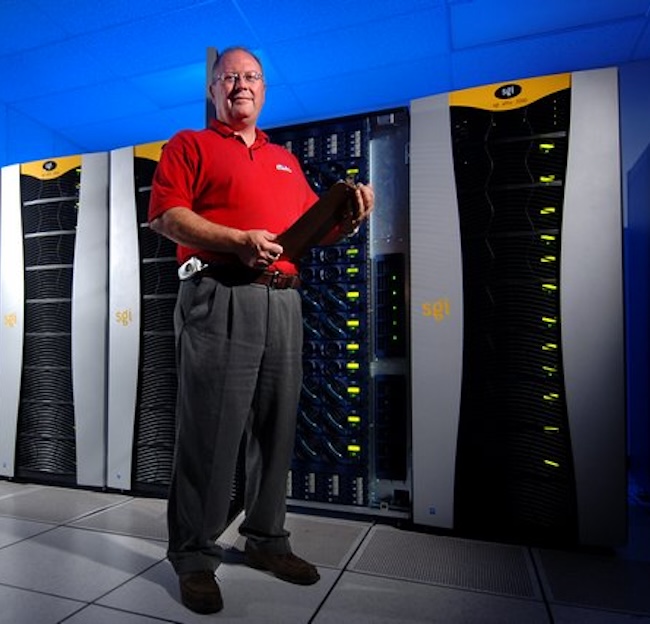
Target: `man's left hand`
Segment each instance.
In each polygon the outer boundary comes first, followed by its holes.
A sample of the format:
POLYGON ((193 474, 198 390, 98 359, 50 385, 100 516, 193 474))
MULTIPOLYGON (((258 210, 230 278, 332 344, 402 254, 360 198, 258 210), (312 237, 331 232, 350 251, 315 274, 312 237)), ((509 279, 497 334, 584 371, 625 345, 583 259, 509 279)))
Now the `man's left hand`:
POLYGON ((349 235, 357 231, 360 226, 370 215, 374 207, 374 191, 371 185, 358 184, 355 189, 355 205, 349 216, 345 219, 342 225, 343 232, 349 235))

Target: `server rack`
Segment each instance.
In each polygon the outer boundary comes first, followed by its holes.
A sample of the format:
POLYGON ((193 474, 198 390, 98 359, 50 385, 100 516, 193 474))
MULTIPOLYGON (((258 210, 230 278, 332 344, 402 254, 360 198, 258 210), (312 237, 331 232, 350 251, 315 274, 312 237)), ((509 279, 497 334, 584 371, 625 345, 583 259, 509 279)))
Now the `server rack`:
POLYGON ((2 369, 0 417, 3 427, 1 468, 2 474, 36 481, 93 486, 105 486, 105 400, 106 396, 105 339, 107 276, 107 220, 108 158, 106 154, 90 154, 32 162, 2 169, 1 256, 3 326, 0 335, 0 365, 2 369))
POLYGON ((173 326, 173 313, 178 287, 175 244, 149 230, 147 215, 152 178, 165 143, 161 141, 133 147, 122 148, 111 152, 110 286, 109 363, 109 411, 108 486, 137 492, 165 495, 170 478, 174 444, 176 381, 173 326))
POLYGON ((321 193, 338 180, 373 183, 377 188, 377 207, 369 223, 353 237, 336 245, 313 248, 301 263, 305 335, 303 384, 294 456, 286 493, 295 505, 322 506, 375 513, 381 511, 407 514, 410 501, 410 472, 408 462, 409 411, 407 396, 406 249, 408 237, 406 204, 408 200, 408 111, 403 109, 270 130, 271 139, 295 154, 315 192, 321 193))
POLYGON ((625 426, 621 224, 617 83, 615 70, 600 70, 499 84, 412 102, 412 313, 414 464, 414 520, 422 524, 449 528, 484 537, 559 543, 618 544, 625 538, 625 426))

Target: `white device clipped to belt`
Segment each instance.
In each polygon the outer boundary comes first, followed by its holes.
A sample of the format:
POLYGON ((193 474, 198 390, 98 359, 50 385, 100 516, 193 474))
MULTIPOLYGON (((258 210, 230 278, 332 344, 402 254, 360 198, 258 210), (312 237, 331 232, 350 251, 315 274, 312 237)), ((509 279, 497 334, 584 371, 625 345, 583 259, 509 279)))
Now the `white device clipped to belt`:
POLYGON ((204 269, 209 265, 204 263, 198 258, 193 256, 181 265, 178 270, 178 276, 181 281, 184 281, 191 278, 204 269))

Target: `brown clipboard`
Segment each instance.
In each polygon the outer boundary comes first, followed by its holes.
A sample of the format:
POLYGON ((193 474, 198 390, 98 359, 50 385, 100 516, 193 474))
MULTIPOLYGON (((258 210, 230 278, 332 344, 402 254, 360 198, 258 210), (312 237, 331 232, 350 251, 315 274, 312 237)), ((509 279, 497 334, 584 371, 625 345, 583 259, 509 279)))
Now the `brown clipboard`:
POLYGON ((334 184, 313 206, 277 237, 276 241, 284 247, 282 256, 296 262, 312 247, 318 245, 333 228, 345 218, 354 207, 354 199, 355 187, 347 182, 339 181, 334 184))

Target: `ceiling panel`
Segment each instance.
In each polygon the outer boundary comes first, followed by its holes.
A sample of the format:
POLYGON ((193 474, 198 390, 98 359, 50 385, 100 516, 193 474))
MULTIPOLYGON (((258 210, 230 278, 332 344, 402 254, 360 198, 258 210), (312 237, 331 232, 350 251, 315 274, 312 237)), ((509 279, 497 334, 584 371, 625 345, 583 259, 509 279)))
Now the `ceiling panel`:
POLYGON ((343 26, 337 30, 314 34, 308 37, 277 43, 272 47, 269 56, 276 65, 285 69, 283 77, 288 83, 330 79, 336 80, 340 98, 345 96, 345 91, 351 79, 363 83, 368 91, 385 88, 375 82, 376 72, 368 73, 369 69, 387 67, 394 63, 413 61, 412 75, 386 74, 380 81, 392 83, 393 90, 399 92, 404 84, 412 81, 422 69, 416 62, 424 58, 433 57, 446 50, 444 21, 439 10, 429 10, 394 17, 389 20, 379 20, 372 23, 372 29, 361 31, 355 26, 343 26), (404 41, 404 33, 411 33, 407 46, 404 41), (321 54, 309 54, 307 50, 321 50, 321 54))
MULTIPOLYGON (((365 40, 374 30, 373 24, 377 22, 385 22, 404 15, 416 14, 437 8, 442 9, 446 3, 442 0, 378 0, 352 3, 347 0, 329 0, 325 2, 310 2, 308 6, 303 2, 278 2, 270 3, 266 0, 247 0, 241 3, 241 10, 260 41, 267 45, 289 40, 308 38, 312 35, 338 31, 343 29, 354 33, 353 37, 365 40)), ((376 53, 392 53, 382 46, 381 50, 374 49, 376 53)), ((380 44, 380 40, 375 39, 374 45, 380 44)))
MULTIPOLYGON (((20 0, 22 4, 28 4, 39 10, 48 21, 59 25, 66 33, 80 35, 100 31, 115 26, 132 22, 141 22, 163 14, 179 12, 195 5, 205 4, 205 0, 157 0, 153 1, 131 0, 111 0, 107 2, 101 2, 89 0, 20 0)), ((232 0, 221 0, 210 4, 219 5, 226 12, 232 11, 232 0)))
POLYGON ((455 3, 450 5, 452 42, 453 49, 457 49, 500 42, 560 31, 580 29, 604 22, 613 22, 635 18, 644 18, 649 8, 649 0, 626 0, 593 2, 595 0, 546 0, 542 2, 523 2, 519 0, 475 0, 465 3, 455 3))
POLYGON ((479 84, 555 73, 616 65, 623 59, 629 60, 632 46, 639 33, 639 24, 634 22, 612 22, 604 26, 557 34, 523 39, 513 42, 491 46, 489 55, 481 48, 475 48, 455 53, 452 58, 454 82, 451 86, 451 90, 466 88, 479 84), (597 58, 593 55, 595 48, 599 50, 597 58))
POLYGON ((66 38, 66 31, 56 24, 52 24, 48 16, 30 4, 29 0, 0 0, 0 56, 22 50, 43 46, 66 38))
POLYGON ((128 116, 137 116, 141 114, 155 112, 158 108, 147 95, 138 92, 125 81, 120 80, 69 91, 65 102, 60 102, 55 98, 48 96, 13 103, 13 108, 42 124, 60 128, 90 123, 102 120, 120 119, 126 116, 123 103, 128 102, 128 116))
MULTIPOLYGON (((371 68, 364 71, 364 80, 355 79, 355 72, 341 74, 338 80, 318 80, 298 85, 295 89, 296 95, 309 115, 309 120, 335 116, 370 112, 384 108, 407 105, 409 100, 449 90, 449 58, 445 57, 430 57, 397 63, 378 68, 371 68), (425 71, 419 72, 413 68, 426 67, 425 71), (396 82, 400 83, 401 88, 397 88, 396 82)), ((281 124, 298 123, 301 119, 288 116, 285 120, 277 120, 281 124)))
POLYGON ((296 120, 304 120, 310 113, 309 108, 306 108, 299 95, 302 90, 303 85, 289 87, 285 85, 276 85, 270 84, 267 89, 265 104, 259 119, 259 125, 263 128, 275 127, 289 123, 287 119, 296 120))
POLYGON ((198 101, 194 104, 178 107, 140 115, 131 115, 127 117, 93 124, 77 125, 62 129, 63 134, 72 142, 84 148, 85 151, 101 151, 167 139, 180 129, 185 128, 200 128, 204 123, 204 112, 203 103, 198 101), (111 136, 110 147, 106 142, 106 136, 111 136))
POLYGON ((11 103, 20 100, 44 95, 59 94, 111 79, 112 75, 107 77, 100 56, 96 58, 86 50, 81 48, 76 39, 68 39, 63 41, 13 54, 9 56, 0 57, 0 83, 2 87, 0 98, 5 102, 11 103))
POLYGON ((148 73, 126 79, 126 83, 132 85, 139 92, 147 94, 149 99, 161 108, 172 107, 198 100, 205 91, 206 75, 205 61, 198 63, 190 64, 167 70, 148 73))
POLYGON ((219 10, 220 3, 211 2, 180 11, 158 15, 146 21, 139 21, 111 28, 95 33, 78 37, 79 50, 87 51, 93 58, 102 58, 103 67, 116 76, 129 77, 205 61, 207 46, 222 47, 222 42, 243 43, 255 48, 256 42, 252 32, 238 12, 231 10, 224 12, 219 10))

